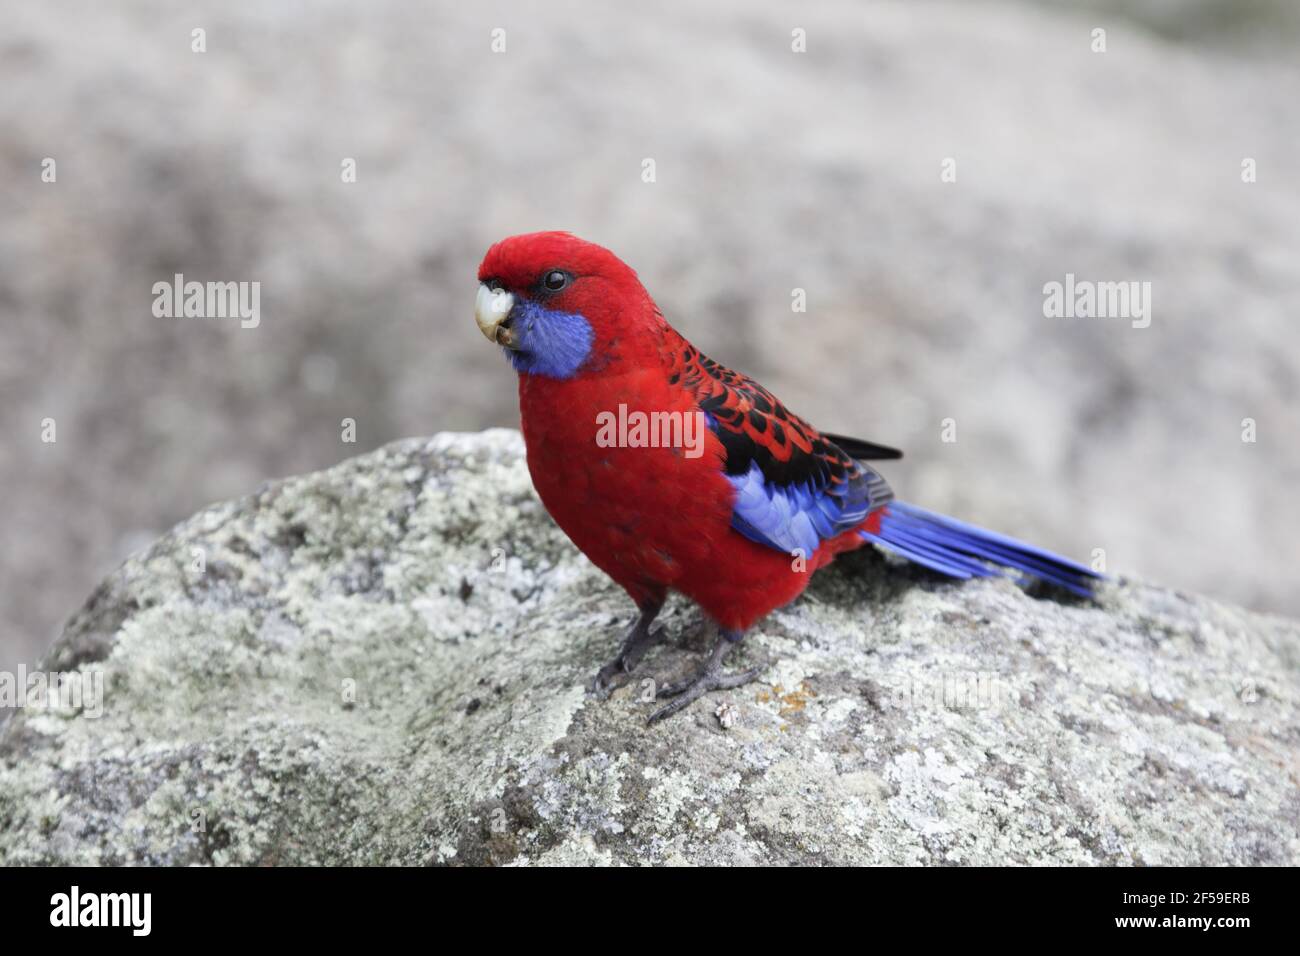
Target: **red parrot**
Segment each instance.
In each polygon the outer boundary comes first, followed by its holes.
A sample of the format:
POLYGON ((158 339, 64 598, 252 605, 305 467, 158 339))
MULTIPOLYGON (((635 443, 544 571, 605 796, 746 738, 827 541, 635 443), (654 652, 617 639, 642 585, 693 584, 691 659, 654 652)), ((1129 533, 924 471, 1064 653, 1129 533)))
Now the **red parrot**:
POLYGON ((617 677, 631 672, 658 635, 650 629, 670 590, 694 600, 719 628, 718 641, 703 668, 690 679, 659 689, 671 701, 650 716, 652 722, 675 713, 709 691, 740 686, 756 678, 758 671, 724 673, 723 658, 757 620, 800 595, 813 573, 843 552, 873 543, 950 577, 967 578, 1017 572, 1086 596, 1098 575, 1080 564, 1003 536, 895 500, 887 482, 867 461, 900 458, 901 452, 869 442, 821 432, 793 413, 757 382, 704 356, 670 326, 632 269, 606 249, 563 232, 542 232, 506 238, 490 247, 479 268, 476 320, 483 335, 502 348, 516 372, 528 468, 543 505, 576 546, 630 595, 640 612, 615 658, 598 671, 592 691, 607 692, 617 677))

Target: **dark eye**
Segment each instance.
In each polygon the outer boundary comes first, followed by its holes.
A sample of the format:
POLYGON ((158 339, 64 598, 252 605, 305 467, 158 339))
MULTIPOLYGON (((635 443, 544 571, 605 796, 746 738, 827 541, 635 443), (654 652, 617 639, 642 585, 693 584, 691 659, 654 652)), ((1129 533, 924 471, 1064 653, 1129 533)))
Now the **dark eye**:
POLYGON ((569 281, 569 277, 567 273, 559 270, 552 270, 543 277, 543 287, 549 292, 557 292, 565 288, 569 281))

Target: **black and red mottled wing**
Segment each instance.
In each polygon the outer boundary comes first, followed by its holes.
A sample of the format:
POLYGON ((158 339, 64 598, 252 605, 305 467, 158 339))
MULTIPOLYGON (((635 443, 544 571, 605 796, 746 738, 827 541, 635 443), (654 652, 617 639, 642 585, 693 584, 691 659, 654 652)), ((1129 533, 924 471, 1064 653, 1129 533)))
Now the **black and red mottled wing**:
POLYGON ((861 440, 829 437, 786 409, 769 391, 746 376, 720 365, 683 342, 670 358, 669 383, 687 389, 725 449, 725 472, 738 493, 731 522, 736 531, 759 543, 788 553, 810 556, 823 541, 859 526, 871 512, 892 500, 892 492, 883 478, 858 458, 898 458, 901 452, 861 440))
POLYGON ((903 453, 899 450, 860 439, 823 432, 822 437, 836 445, 853 459, 861 461, 876 460, 895 460, 903 458, 903 453))

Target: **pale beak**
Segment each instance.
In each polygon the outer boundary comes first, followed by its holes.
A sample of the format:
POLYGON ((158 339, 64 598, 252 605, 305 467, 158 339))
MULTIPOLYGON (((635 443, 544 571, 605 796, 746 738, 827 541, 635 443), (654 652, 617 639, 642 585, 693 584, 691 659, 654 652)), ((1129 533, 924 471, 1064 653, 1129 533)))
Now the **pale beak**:
POLYGON ((477 293, 475 309, 475 320, 480 330, 488 340, 511 349, 515 346, 515 337, 507 322, 514 304, 514 295, 503 290, 495 290, 481 284, 477 293))

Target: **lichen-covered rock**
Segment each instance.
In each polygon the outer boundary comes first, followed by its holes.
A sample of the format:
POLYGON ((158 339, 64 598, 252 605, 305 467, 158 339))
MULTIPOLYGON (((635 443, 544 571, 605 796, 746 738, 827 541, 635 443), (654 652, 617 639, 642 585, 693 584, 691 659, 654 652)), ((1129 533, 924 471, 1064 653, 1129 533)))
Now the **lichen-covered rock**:
POLYGON ((584 695, 584 684, 613 650, 631 609, 624 595, 578 554, 546 516, 531 489, 517 433, 498 431, 400 442, 318 474, 287 480, 197 514, 112 575, 74 618, 43 669, 103 675, 102 715, 91 709, 20 709, 0 727, 0 863, 1054 863, 1299 863, 1300 624, 1134 583, 1108 585, 1096 606, 1028 595, 1004 580, 953 584, 862 552, 819 574, 803 599, 760 624, 737 657, 766 665, 763 682, 703 699, 666 723, 646 727, 648 681, 683 674, 713 637, 691 605, 673 602, 664 618, 668 641, 648 656, 636 681, 601 702, 584 695))

